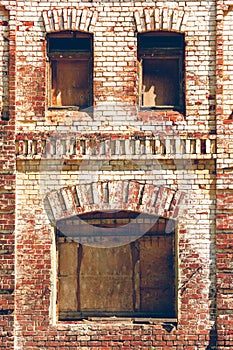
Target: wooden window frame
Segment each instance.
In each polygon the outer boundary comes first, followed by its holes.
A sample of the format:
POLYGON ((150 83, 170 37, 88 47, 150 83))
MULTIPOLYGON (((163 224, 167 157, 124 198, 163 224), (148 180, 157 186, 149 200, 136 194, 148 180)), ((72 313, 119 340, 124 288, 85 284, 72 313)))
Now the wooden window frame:
POLYGON ((138 103, 141 109, 169 110, 175 110, 181 113, 185 113, 185 67, 184 63, 185 51, 185 44, 184 35, 180 33, 166 32, 160 31, 158 32, 152 32, 142 33, 138 34, 138 103), (156 105, 156 103, 150 103, 152 104, 144 107, 143 98, 144 93, 143 86, 143 78, 144 62, 148 62, 148 60, 154 60, 156 61, 161 60, 161 63, 170 60, 178 60, 179 62, 178 67, 179 65, 178 71, 176 75, 178 78, 177 91, 178 89, 178 99, 177 103, 165 104, 156 105), (151 47, 146 45, 143 48, 143 41, 144 37, 149 43, 148 39, 158 38, 162 40, 164 37, 168 42, 167 47, 166 44, 162 45, 158 44, 158 46, 152 44, 151 47), (173 47, 172 40, 177 40, 178 44, 173 47), (169 45, 169 37, 171 37, 170 48, 169 45))
POLYGON ((93 105, 93 35, 89 33, 85 33, 76 31, 62 31, 64 32, 51 33, 47 34, 47 77, 48 86, 47 87, 47 94, 48 108, 52 110, 53 109, 64 109, 79 110, 87 108, 93 105), (81 66, 82 63, 86 62, 88 72, 86 78, 86 94, 87 96, 85 105, 80 105, 77 103, 66 104, 58 103, 54 103, 54 98, 52 97, 53 91, 53 86, 55 86, 57 82, 55 77, 56 75, 56 67, 62 64, 66 63, 71 65, 76 64, 81 66), (65 50, 64 45, 59 51, 59 48, 51 49, 50 48, 53 39, 59 40, 60 39, 73 39, 87 39, 89 42, 90 48, 84 48, 86 49, 78 48, 76 49, 72 48, 65 50))

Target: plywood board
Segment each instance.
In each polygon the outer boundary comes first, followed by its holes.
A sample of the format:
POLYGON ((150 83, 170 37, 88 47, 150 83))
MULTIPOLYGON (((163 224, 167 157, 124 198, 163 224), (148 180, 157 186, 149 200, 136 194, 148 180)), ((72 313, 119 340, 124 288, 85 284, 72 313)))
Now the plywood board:
POLYGON ((59 273, 58 284, 59 306, 59 311, 77 310, 77 292, 78 284, 77 277, 78 255, 78 244, 70 242, 71 243, 59 243, 59 273))
POLYGON ((53 69, 52 86, 52 106, 76 106, 83 107, 88 106, 89 84, 89 60, 59 60, 52 64, 53 69))
POLYGON ((59 280, 59 311, 73 311, 77 310, 78 305, 77 304, 77 291, 78 285, 77 280, 77 276, 64 276, 66 277, 61 277, 59 280))
POLYGON ((173 236, 168 236, 166 237, 144 237, 140 243, 140 295, 141 309, 142 311, 164 313, 165 310, 174 310, 174 269, 173 246, 173 236))
POLYGON ((76 243, 71 242, 67 243, 60 243, 59 246, 59 274, 60 276, 64 276, 77 275, 78 254, 78 244, 76 243))
POLYGON ((82 259, 80 271, 80 301, 82 310, 122 311, 133 311, 132 265, 131 250, 130 245, 126 245, 121 247, 109 248, 96 248, 85 246, 83 246, 82 259))

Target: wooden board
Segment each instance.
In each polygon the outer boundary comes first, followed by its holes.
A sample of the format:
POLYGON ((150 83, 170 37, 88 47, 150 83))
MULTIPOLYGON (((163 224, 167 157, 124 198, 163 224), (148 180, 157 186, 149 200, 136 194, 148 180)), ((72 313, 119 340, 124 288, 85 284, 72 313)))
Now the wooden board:
POLYGON ((140 296, 141 310, 148 312, 155 312, 163 314, 167 312, 170 316, 174 311, 175 294, 174 277, 175 270, 173 252, 173 236, 168 236, 166 237, 153 237, 153 240, 149 237, 144 237, 140 242, 140 296))
POLYGON ((80 271, 80 302, 82 310, 122 311, 133 311, 132 274, 132 267, 131 250, 130 245, 121 246, 121 247, 111 248, 98 248, 83 246, 82 259, 80 271))
POLYGON ((67 311, 90 312, 90 317, 94 312, 104 313, 109 312, 132 313, 156 314, 162 317, 174 317, 175 313, 175 283, 174 234, 165 236, 145 235, 134 242, 123 246, 107 248, 100 248, 83 245, 72 242, 58 243, 59 253, 59 312, 67 311))
POLYGON ((52 63, 52 69, 53 73, 52 78, 52 106, 75 106, 84 107, 88 106, 89 100, 89 60, 59 60, 52 63))
POLYGON ((59 282, 58 284, 59 306, 59 311, 68 310, 77 310, 78 304, 77 298, 78 284, 77 276, 78 256, 78 243, 65 243, 59 244, 59 274, 58 278, 59 282))

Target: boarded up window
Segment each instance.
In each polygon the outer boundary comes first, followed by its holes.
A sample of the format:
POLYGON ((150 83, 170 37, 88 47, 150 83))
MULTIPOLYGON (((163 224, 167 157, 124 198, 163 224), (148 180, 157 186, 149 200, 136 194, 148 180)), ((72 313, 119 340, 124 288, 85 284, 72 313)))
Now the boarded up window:
MULTIPOLYGON (((87 233, 87 225, 82 225, 79 220, 72 218, 63 221, 61 225, 62 231, 58 231, 58 306, 60 319, 77 319, 87 317, 121 316, 128 317, 175 317, 176 313, 175 254, 175 240, 174 227, 167 232, 166 228, 167 220, 140 214, 140 221, 135 220, 135 225, 139 226, 143 233, 136 239, 132 240, 134 224, 130 229, 125 228, 125 235, 130 237, 128 244, 113 246, 107 248, 88 245, 81 243, 85 235, 91 235, 91 224, 87 233), (144 234, 144 230, 148 224, 152 227, 144 234), (144 219, 147 225, 143 223, 144 219)), ((121 215, 125 215, 120 212, 117 219, 108 217, 108 224, 110 228, 117 227, 121 215)), ((95 225, 107 228, 106 222, 101 219, 95 225)), ((109 236, 108 239, 118 239, 109 236)), ((99 240, 95 235, 94 240, 99 240)))
POLYGON ((170 109, 184 112, 184 36, 178 33, 158 32, 149 32, 149 33, 138 34, 138 46, 139 82, 139 102, 140 106, 145 108, 170 109))
POLYGON ((47 36, 48 52, 50 72, 49 103, 50 107, 70 107, 85 108, 92 105, 92 36, 88 34, 76 32, 62 32, 60 33, 50 34, 47 36))

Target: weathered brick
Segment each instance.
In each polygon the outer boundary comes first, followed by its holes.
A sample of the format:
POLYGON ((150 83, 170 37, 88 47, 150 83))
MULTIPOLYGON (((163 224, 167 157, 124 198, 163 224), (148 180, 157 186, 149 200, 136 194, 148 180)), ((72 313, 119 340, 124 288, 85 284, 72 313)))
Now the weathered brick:
POLYGON ((4 0, 0 8, 1 49, 0 54, 0 104, 1 108, 0 135, 0 244, 0 312, 0 347, 10 350, 14 347, 35 349, 42 348, 71 350, 79 348, 102 349, 197 349, 232 349, 232 264, 233 250, 232 239, 233 225, 232 202, 233 178, 232 95, 233 81, 232 40, 233 20, 232 2, 227 0, 207 1, 135 1, 94 2, 88 1, 45 2, 4 0), (176 221, 177 296, 179 316, 177 324, 167 320, 157 320, 148 325, 146 320, 137 325, 125 320, 56 322, 56 261, 54 224, 61 219, 95 212, 126 211, 159 215, 168 220, 167 233, 171 231, 170 223, 176 221), (171 110, 139 110, 138 105, 140 79, 138 75, 140 68, 137 43, 138 34, 152 30, 182 32, 185 37, 185 113, 171 110), (46 34, 60 30, 83 31, 93 34, 93 110, 50 109, 48 96, 49 62, 47 62, 46 34), (58 155, 63 160, 55 162, 58 155))

